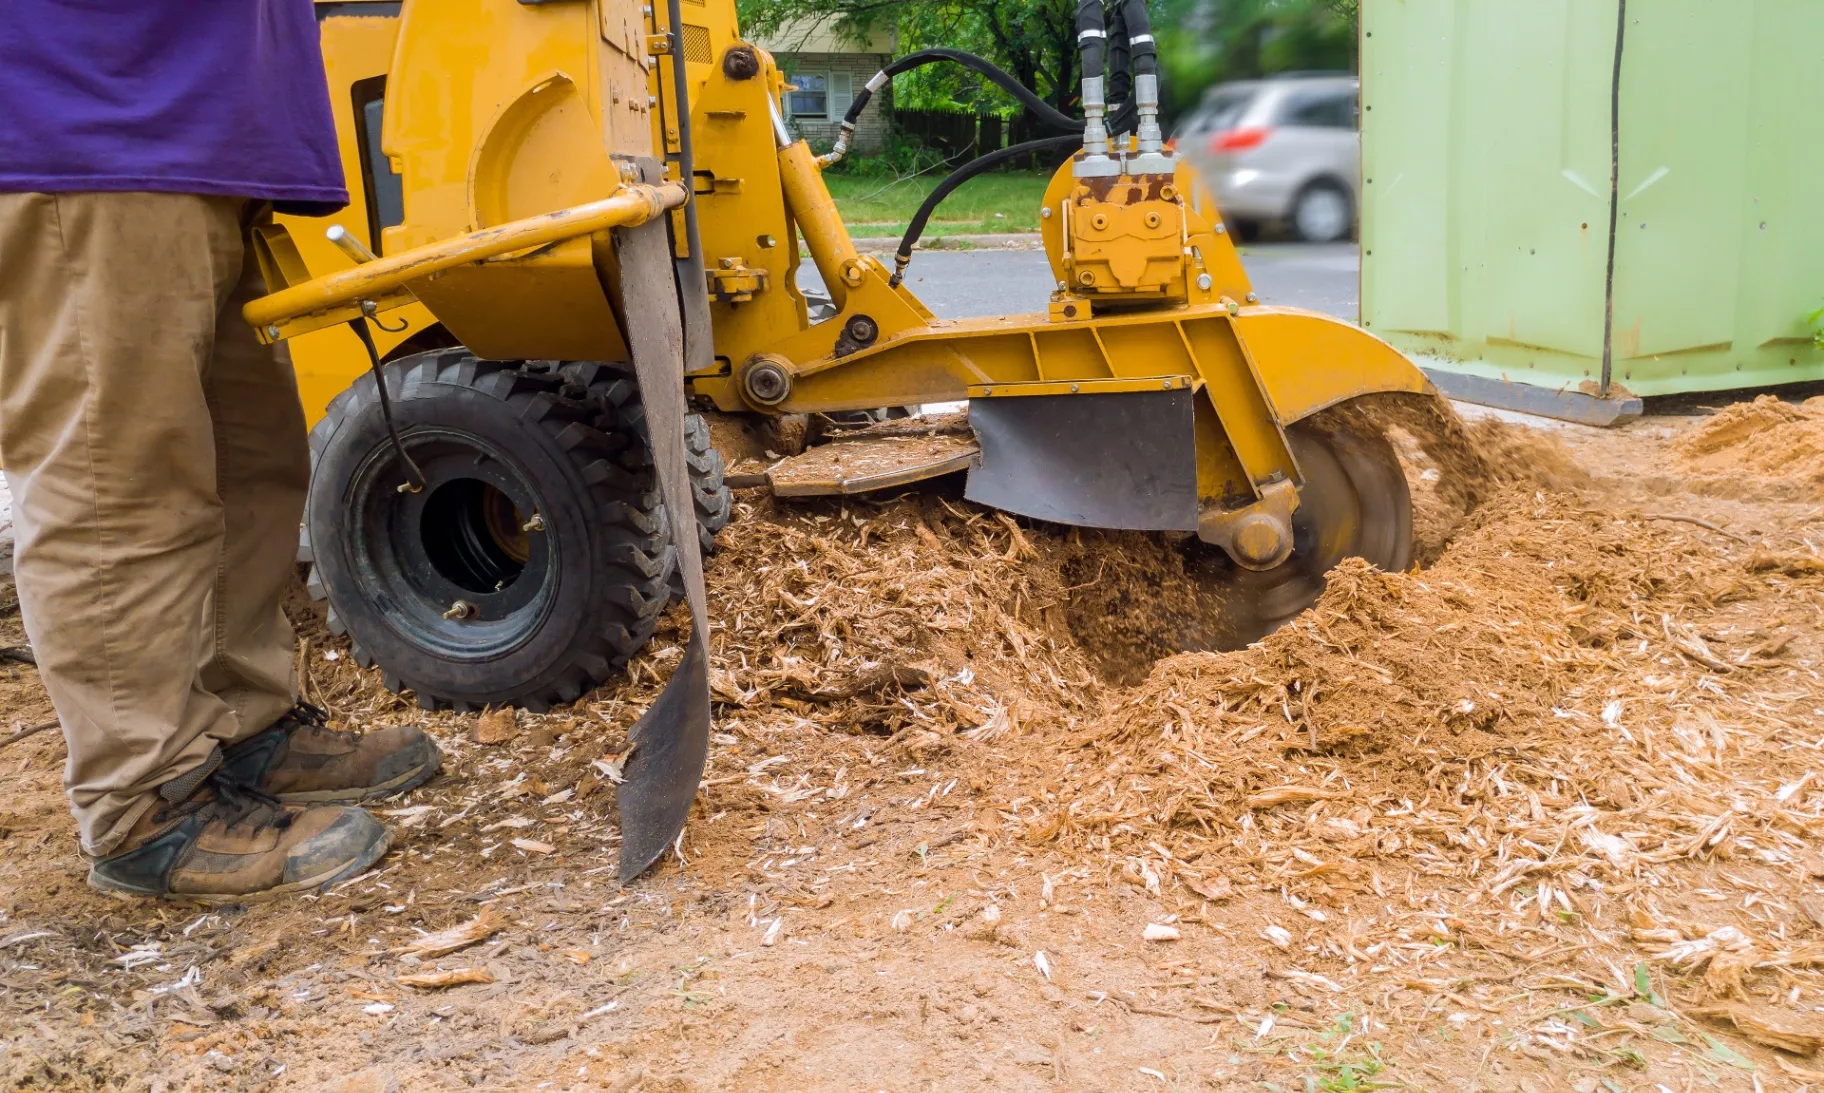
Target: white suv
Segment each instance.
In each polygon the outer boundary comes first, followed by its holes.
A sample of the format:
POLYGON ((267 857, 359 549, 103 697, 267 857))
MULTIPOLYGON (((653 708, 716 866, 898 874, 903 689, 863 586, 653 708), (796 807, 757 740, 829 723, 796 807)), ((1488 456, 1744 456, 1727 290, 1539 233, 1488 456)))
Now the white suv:
POLYGON ((1265 221, 1285 221, 1300 240, 1332 243, 1349 237, 1355 228, 1360 189, 1359 81, 1352 75, 1296 75, 1216 85, 1207 91, 1200 106, 1178 127, 1175 147, 1201 171, 1230 227, 1244 237, 1265 221))

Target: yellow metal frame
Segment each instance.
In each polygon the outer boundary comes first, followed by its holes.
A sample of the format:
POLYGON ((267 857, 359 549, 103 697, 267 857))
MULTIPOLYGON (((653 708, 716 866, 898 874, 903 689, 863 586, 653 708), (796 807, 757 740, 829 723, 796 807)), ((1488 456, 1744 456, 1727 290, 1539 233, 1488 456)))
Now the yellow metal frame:
MULTIPOLYGON (((666 210, 682 206, 687 198, 681 182, 656 186, 625 184, 610 198, 448 238, 280 289, 245 306, 242 314, 264 341, 273 342, 365 315, 372 316, 416 301, 411 285, 436 279, 439 275, 457 268, 506 258, 508 264, 525 261, 533 251, 626 226, 642 224, 666 210)), ((282 244, 269 236, 260 240, 266 255, 282 244)), ((274 258, 274 265, 282 268, 285 263, 274 258)))
MULTIPOLYGON (((378 261, 357 265, 321 238, 326 222, 285 219, 262 243, 262 261, 277 292, 246 310, 265 338, 300 336, 293 349, 311 415, 367 366, 358 341, 334 326, 361 313, 362 300, 407 320, 409 332, 379 338, 382 352, 400 348, 433 317, 479 355, 501 358, 616 359, 626 351, 620 321, 608 303, 619 270, 605 231, 696 203, 715 344, 714 364, 687 377, 691 394, 726 411, 771 414, 856 409, 981 397, 1142 390, 1167 382, 1196 389, 1199 492, 1208 509, 1254 505, 1274 482, 1301 481, 1284 427, 1324 408, 1372 392, 1428 390, 1424 376, 1394 349, 1355 326, 1322 314, 1259 305, 1214 204, 1190 167, 1180 164, 1168 184, 1090 192, 1063 165, 1047 189, 1041 232, 1055 277, 1071 285, 1041 312, 986 319, 941 321, 877 259, 857 253, 807 145, 773 140, 783 77, 767 53, 740 43, 732 0, 687 4, 684 58, 665 55, 665 5, 612 0, 529 6, 513 0, 405 0, 397 17, 329 15, 321 25, 333 100, 356 79, 388 76, 382 150, 403 177, 405 222, 383 231, 378 261), (689 109, 696 154, 694 178, 653 186, 646 149, 677 150, 679 107, 689 109), (813 326, 795 282, 801 236, 839 311, 813 326), (766 405, 744 392, 745 371, 762 360, 787 376, 787 394, 766 405), (669 65, 685 65, 690 102, 673 102, 669 65), (1103 227, 1079 234, 1070 217, 1101 212, 1103 227), (753 50, 752 66, 723 64, 732 49, 753 50), (1110 275, 1083 285, 1077 259, 1110 275)), ((361 177, 352 105, 337 111, 345 170, 361 177)), ((372 245, 361 196, 333 221, 372 245)))

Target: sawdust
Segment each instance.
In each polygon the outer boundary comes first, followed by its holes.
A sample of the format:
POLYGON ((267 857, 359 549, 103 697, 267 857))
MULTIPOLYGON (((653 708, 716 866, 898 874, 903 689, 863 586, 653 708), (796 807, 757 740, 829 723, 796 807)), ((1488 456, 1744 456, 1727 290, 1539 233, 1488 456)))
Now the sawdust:
MULTIPOLYGON (((709 569, 716 733, 699 801, 675 855, 632 889, 615 889, 614 791, 630 725, 682 655, 675 615, 625 679, 482 746, 475 715, 423 714, 354 664, 299 595, 304 693, 343 726, 425 722, 447 750, 446 774, 383 810, 396 846, 380 871, 310 900, 210 912, 111 901, 86 889, 56 784, 62 743, 44 733, 3 752, 15 788, 0 815, 0 1009, 0 1083, 30 1089, 192 1088, 1161 1088, 1569 1088, 1587 1074, 1613 1074, 1623 1088, 1684 1088, 1694 1072, 1727 1089, 1775 1072, 1755 1029, 1797 1039, 1824 998, 1824 903, 1810 905, 1824 815, 1817 765, 1824 594, 1813 502, 1729 509, 1693 494, 1682 517, 1753 520, 1752 544, 1634 507, 1544 436, 1495 422, 1460 423, 1396 401, 1386 412, 1419 506, 1420 570, 1394 575, 1346 562, 1314 610, 1252 647, 1212 652, 1198 552, 1184 538, 1071 532, 981 511, 936 487, 899 497, 781 503, 747 491, 709 569)), ((49 715, 30 666, 0 666, 5 717, 31 725, 49 715)), ((21 640, 16 619, 0 615, 0 640, 21 640)), ((1676 436, 1647 463, 1672 465, 1676 436)))
POLYGON ((1677 447, 1684 470, 1706 477, 1746 477, 1752 475, 1774 475, 1790 483, 1824 484, 1824 396, 1813 397, 1795 405, 1764 394, 1751 402, 1734 404, 1707 419, 1702 426, 1677 447))
MULTIPOLYGON (((1245 848, 1255 841, 1257 793, 1283 783, 1326 787, 1340 801, 1306 815, 1313 843, 1358 847, 1379 826, 1365 814, 1390 802, 1448 792, 1467 772, 1533 765, 1548 754, 1549 792, 1629 812, 1644 805, 1657 781, 1651 747, 1626 731, 1630 705, 1663 697, 1630 693, 1629 669, 1643 662, 1667 673, 1651 679, 1676 690, 1679 671, 1700 671, 1716 680, 1781 665, 1761 652, 1806 618, 1766 619, 1706 642, 1686 620, 1748 593, 1747 562, 1719 558, 1703 544, 1632 518, 1588 512, 1576 499, 1509 488, 1492 496, 1431 571, 1384 575, 1354 560, 1336 569, 1324 596, 1312 610, 1248 650, 1170 657, 1062 751, 1064 771, 1044 792, 1060 804, 1022 817, 1034 840, 1062 839, 1108 850, 1117 842, 1131 849, 1183 834, 1192 843, 1215 837, 1245 848)), ((1502 782, 1519 807, 1531 807, 1526 788, 1541 776, 1515 772, 1502 782)), ((1485 849, 1471 845, 1440 847, 1439 857, 1467 868, 1485 849)), ((1658 730, 1675 738, 1701 730, 1701 714, 1687 714, 1658 730)), ((1319 799, 1303 790, 1290 803, 1319 799)))

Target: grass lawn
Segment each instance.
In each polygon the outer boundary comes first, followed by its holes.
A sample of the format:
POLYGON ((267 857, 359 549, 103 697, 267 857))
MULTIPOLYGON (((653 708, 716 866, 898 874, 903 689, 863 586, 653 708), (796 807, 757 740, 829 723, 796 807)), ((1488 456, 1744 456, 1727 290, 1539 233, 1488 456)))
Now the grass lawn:
MULTIPOLYGON (((1038 212, 1049 175, 1035 172, 991 172, 968 181, 940 204, 923 232, 923 238, 960 234, 1038 231, 1038 212)), ((934 173, 899 181, 890 178, 851 176, 835 173, 824 176, 853 237, 900 237, 922 201, 943 177, 934 173)))

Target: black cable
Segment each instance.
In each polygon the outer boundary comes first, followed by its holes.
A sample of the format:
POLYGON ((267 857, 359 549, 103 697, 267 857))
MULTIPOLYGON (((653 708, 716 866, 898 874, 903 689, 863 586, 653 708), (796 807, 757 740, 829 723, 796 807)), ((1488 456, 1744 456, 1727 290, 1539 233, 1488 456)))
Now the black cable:
POLYGON ((1057 128, 1080 131, 1085 123, 1060 112, 1024 86, 1013 76, 984 58, 966 51, 944 48, 933 48, 914 52, 892 62, 873 77, 854 98, 841 123, 846 133, 853 131, 873 92, 897 75, 914 68, 939 61, 951 61, 973 69, 1010 94, 1041 120, 1057 128))
POLYGON ((1080 134, 1070 133, 1017 144, 987 153, 963 165, 949 175, 930 193, 914 215, 902 240, 895 258, 896 270, 891 279, 893 285, 899 284, 910 260, 912 247, 916 243, 935 209, 947 196, 966 181, 1002 162, 1023 155, 1080 142, 1080 134))
POLYGON ((399 487, 400 492, 422 492, 428 480, 419 466, 406 451, 394 421, 390 396, 386 385, 385 376, 377 349, 364 318, 350 319, 347 325, 352 329, 366 350, 379 393, 383 419, 396 454, 409 470, 409 480, 399 487))

